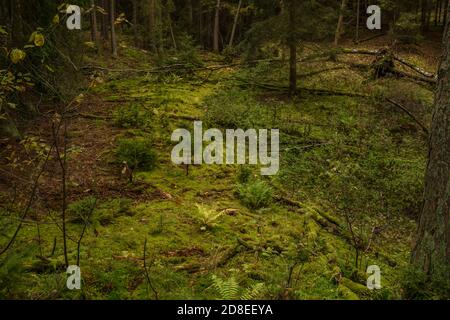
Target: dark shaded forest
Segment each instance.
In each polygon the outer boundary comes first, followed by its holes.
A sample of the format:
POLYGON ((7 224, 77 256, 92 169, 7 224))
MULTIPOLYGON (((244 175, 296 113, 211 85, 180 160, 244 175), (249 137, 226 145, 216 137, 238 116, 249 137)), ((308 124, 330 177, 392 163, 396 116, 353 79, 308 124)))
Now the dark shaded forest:
POLYGON ((450 296, 450 0, 76 0, 69 2, 44 0, 0 0, 0 299, 52 300, 56 299, 249 300, 448 300, 450 296))

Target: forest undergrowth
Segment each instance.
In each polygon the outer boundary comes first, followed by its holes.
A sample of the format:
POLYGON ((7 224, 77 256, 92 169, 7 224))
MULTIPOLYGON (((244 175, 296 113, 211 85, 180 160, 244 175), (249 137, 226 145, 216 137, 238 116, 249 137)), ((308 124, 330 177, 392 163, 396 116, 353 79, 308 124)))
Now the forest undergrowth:
MULTIPOLYGON (((421 204, 427 148, 422 126, 429 127, 434 92, 426 84, 399 77, 374 77, 373 70, 355 68, 355 64, 368 64, 374 57, 352 55, 320 54, 329 48, 307 43, 299 56, 299 89, 293 99, 282 89, 287 85, 287 64, 282 61, 262 61, 241 65, 214 54, 199 53, 198 60, 205 67, 224 66, 189 72, 146 72, 157 67, 145 52, 122 45, 120 58, 98 64, 94 56, 87 58, 88 90, 76 101, 76 112, 68 123, 67 159, 68 181, 68 260, 79 263, 83 277, 82 290, 67 291, 60 223, 57 219, 61 195, 57 160, 50 159, 48 168, 40 178, 39 205, 35 205, 0 269, 0 297, 6 298, 49 299, 72 298, 101 299, 397 299, 405 295, 401 283, 409 262, 411 245, 421 204), (178 166, 171 163, 171 133, 178 128, 193 130, 193 120, 201 120, 207 128, 278 128, 281 136, 281 159, 279 175, 263 178, 255 166, 178 166), (382 273, 382 290, 369 291, 366 286, 368 265, 378 265, 382 273), (407 107, 415 119, 393 104, 386 102, 387 98, 407 107)), ((36 121, 29 126, 25 139, 34 152, 48 148, 51 137, 50 123, 36 121)), ((0 237, 7 241, 19 213, 13 204, 2 208, 0 237)), ((399 51, 398 55, 428 70, 434 70, 436 61, 420 54, 399 51)), ((0 195, 5 201, 14 197, 9 189, 2 189, 0 195)), ((374 49, 361 46, 357 49, 374 49)))

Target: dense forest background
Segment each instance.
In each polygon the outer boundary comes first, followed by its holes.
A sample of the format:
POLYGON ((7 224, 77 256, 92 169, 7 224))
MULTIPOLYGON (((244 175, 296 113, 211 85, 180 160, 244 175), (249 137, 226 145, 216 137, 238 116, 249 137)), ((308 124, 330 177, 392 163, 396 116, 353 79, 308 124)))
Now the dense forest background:
POLYGON ((450 189, 450 82, 450 0, 129 0, 52 1, 46 0, 0 0, 0 299, 446 299, 450 298, 450 189), (248 165, 224 166, 174 165, 170 160, 171 134, 176 127, 191 130, 194 120, 202 120, 205 128, 244 129, 278 128, 280 132, 280 171, 276 176, 262 177, 257 167, 248 165), (81 290, 68 290, 66 268, 71 265, 81 266, 81 290), (81 30, 66 28, 68 4, 81 7, 81 30), (367 267, 375 265, 381 269, 381 288, 370 290, 366 287, 367 267), (366 23, 370 4, 381 7, 381 29, 368 30, 366 23))

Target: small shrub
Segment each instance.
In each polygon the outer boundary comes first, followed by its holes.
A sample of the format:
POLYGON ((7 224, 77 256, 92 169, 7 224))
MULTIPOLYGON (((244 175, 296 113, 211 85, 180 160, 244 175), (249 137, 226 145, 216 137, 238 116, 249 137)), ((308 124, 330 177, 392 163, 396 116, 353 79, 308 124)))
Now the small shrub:
MULTIPOLYGON (((12 292, 14 289, 20 282, 23 278, 24 271, 23 260, 25 256, 24 252, 20 253, 16 252, 10 252, 5 258, 0 261, 0 299, 6 299, 11 298, 12 292)), ((28 254, 30 250, 28 248, 27 252, 28 254)))
POLYGON ((139 127, 144 124, 144 120, 142 115, 141 115, 139 107, 136 105, 131 105, 126 107, 123 106, 117 109, 113 113, 113 119, 115 126, 122 128, 128 128, 139 127))
POLYGON ((115 199, 112 201, 112 205, 115 209, 116 213, 117 216, 126 215, 131 215, 131 209, 130 211, 133 201, 133 200, 125 198, 118 198, 120 199, 115 199))
POLYGON ((192 77, 196 68, 203 66, 203 62, 198 53, 198 49, 190 36, 184 34, 179 37, 178 42, 178 50, 169 55, 163 54, 158 55, 154 61, 156 65, 165 71, 158 75, 159 80, 163 80, 164 81, 178 79, 177 77, 186 78, 192 77))
POLYGON ((151 143, 149 141, 142 139, 123 139, 119 141, 118 146, 116 151, 116 155, 118 162, 122 163, 126 163, 132 171, 139 170, 143 170, 150 171, 156 167, 156 161, 157 157, 155 152, 153 151, 151 143))
POLYGON ((96 206, 97 200, 95 197, 88 197, 72 203, 68 205, 68 212, 73 218, 72 222, 77 223, 93 223, 94 217, 94 210, 96 206))
POLYGON ((450 269, 448 266, 439 267, 434 271, 432 275, 428 275, 421 269, 415 266, 409 266, 407 269, 403 270, 402 281, 403 292, 404 298, 414 300, 446 300, 450 299, 450 280, 448 276, 450 269))
POLYGON ((266 207, 271 203, 273 194, 272 188, 262 181, 258 181, 240 185, 238 188, 238 193, 241 200, 244 205, 251 209, 260 209, 266 207))
POLYGON ((95 219, 100 225, 104 226, 109 224, 113 222, 115 218, 122 216, 131 216, 133 213, 131 207, 133 201, 131 199, 123 198, 114 199, 103 203, 95 211, 95 219))
POLYGON ((238 170, 237 171, 237 181, 240 183, 245 183, 249 182, 250 179, 252 174, 252 169, 247 166, 239 166, 238 170))

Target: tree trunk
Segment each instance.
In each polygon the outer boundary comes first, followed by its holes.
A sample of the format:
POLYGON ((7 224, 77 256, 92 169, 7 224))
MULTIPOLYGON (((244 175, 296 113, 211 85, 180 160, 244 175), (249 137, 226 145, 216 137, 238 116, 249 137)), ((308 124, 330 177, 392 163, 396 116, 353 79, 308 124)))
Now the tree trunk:
POLYGON ((437 0, 436 0, 435 9, 435 20, 434 22, 436 27, 438 26, 439 16, 439 2, 441 1, 437 0))
POLYGON ((168 9, 167 12, 167 20, 169 27, 169 29, 172 41, 173 46, 176 52, 178 49, 177 44, 174 32, 172 19, 171 15, 171 11, 170 13, 168 9))
POLYGON ((190 31, 192 31, 193 23, 193 7, 192 0, 187 0, 186 3, 187 19, 189 30, 190 31))
POLYGON ((158 37, 159 45, 158 49, 160 54, 164 52, 164 45, 163 24, 163 6, 162 1, 155 0, 156 17, 155 24, 158 37))
POLYGON ((296 10, 297 0, 289 0, 289 27, 290 33, 289 40, 290 60, 289 67, 290 71, 289 82, 289 94, 292 95, 296 93, 297 87, 297 39, 295 30, 296 26, 295 22, 296 18, 296 10))
MULTIPOLYGON (((106 14, 102 14, 101 17, 101 31, 102 37, 104 40, 108 40, 108 15, 106 14)), ((102 0, 101 3, 103 10, 107 12, 107 13, 109 12, 108 1, 109 0, 102 0)))
POLYGON ((155 14, 156 8, 155 0, 150 0, 149 3, 149 28, 150 36, 152 36, 152 35, 155 30, 155 18, 156 12, 155 14))
POLYGON ((96 5, 95 0, 92 0, 90 1, 91 5, 91 24, 92 22, 91 29, 91 38, 93 42, 97 44, 98 37, 97 36, 97 24, 96 9, 96 5))
POLYGON ((15 0, 11 2, 11 10, 12 8, 11 17, 11 28, 10 32, 11 36, 11 41, 12 45, 17 46, 23 45, 22 44, 22 42, 24 38, 23 28, 22 13, 22 5, 20 0, 15 0))
POLYGON ((213 43, 213 49, 215 52, 219 52, 220 48, 219 47, 219 35, 220 29, 219 31, 220 25, 220 10, 221 0, 217 0, 217 4, 215 12, 214 26, 213 43))
POLYGON ((199 34, 198 35, 200 43, 201 43, 203 48, 205 49, 206 47, 204 39, 203 24, 204 26, 203 19, 203 6, 201 2, 199 5, 198 22, 199 22, 198 26, 198 30, 199 34))
POLYGON ((338 46, 343 29, 344 13, 344 12, 347 5, 347 1, 349 0, 342 0, 341 5, 339 17, 336 31, 335 36, 334 46, 338 46))
POLYGON ((242 0, 239 0, 239 2, 236 14, 235 16, 233 25, 231 34, 229 43, 229 47, 232 47, 233 45, 235 34, 236 29, 239 16, 241 7, 242 5, 242 0))
POLYGON ((132 18, 133 24, 133 29, 134 41, 135 47, 139 47, 138 25, 137 17, 138 15, 138 5, 137 0, 133 0, 132 4, 133 6, 133 14, 132 18))
POLYGON ((430 21, 430 5, 429 0, 422 0, 421 3, 422 8, 421 17, 421 21, 422 29, 424 32, 429 31, 430 21))
POLYGON ((145 30, 147 31, 147 35, 145 38, 144 42, 147 48, 152 49, 157 52, 156 43, 155 29, 156 11, 155 0, 148 0, 145 7, 146 11, 146 17, 147 15, 148 19, 146 22, 146 26, 145 30))
POLYGON ((431 0, 427 0, 427 15, 426 26, 426 30, 430 30, 431 19, 432 11, 432 3, 428 2, 431 0))
POLYGON ((359 42, 359 38, 360 20, 360 0, 357 0, 357 9, 356 26, 356 31, 355 40, 357 44, 359 42))
POLYGON ((449 16, 447 8, 450 6, 450 0, 447 0, 447 2, 445 6, 443 12, 444 10, 444 27, 446 26, 449 19, 449 16))
MULTIPOLYGON (((447 271, 450 263, 450 192, 450 26, 447 22, 443 39, 444 50, 439 67, 438 78, 431 132, 429 142, 429 156, 425 180, 424 202, 419 221, 416 242, 412 255, 412 262, 430 276, 447 271)), ((450 14, 450 6, 447 5, 447 21, 450 14)))
POLYGON ((111 48, 112 56, 115 57, 117 56, 117 44, 115 28, 115 1, 117 0, 110 0, 110 19, 111 39, 111 48))

